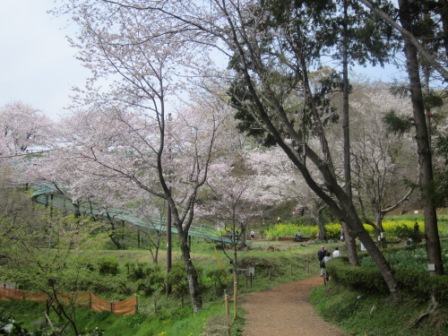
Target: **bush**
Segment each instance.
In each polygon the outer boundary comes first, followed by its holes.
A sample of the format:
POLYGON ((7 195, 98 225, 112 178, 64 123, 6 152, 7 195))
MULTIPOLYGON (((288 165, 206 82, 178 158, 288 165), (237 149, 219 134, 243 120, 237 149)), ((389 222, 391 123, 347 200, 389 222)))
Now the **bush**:
POLYGON ((215 295, 217 296, 222 294, 229 284, 231 279, 230 273, 223 269, 212 269, 207 272, 206 275, 210 280, 212 282, 215 295))
POLYGON ((158 291, 161 291, 165 289, 165 274, 163 274, 158 266, 150 267, 146 268, 147 273, 145 278, 138 280, 136 284, 138 292, 143 292, 147 296, 151 295, 158 291))
MULTIPOLYGON (((387 293, 387 289, 386 285, 380 273, 377 268, 369 267, 361 267, 349 265, 348 260, 344 257, 338 257, 327 263, 327 270, 335 281, 349 288, 355 288, 367 291, 387 293)), ((448 276, 430 276, 427 272, 420 270, 405 268, 394 268, 394 274, 400 288, 409 294, 415 297, 429 297, 434 294, 439 299, 445 300, 448 299, 448 288, 446 285, 448 282, 448 276)))
POLYGON ((409 238, 413 236, 413 229, 403 224, 398 224, 400 225, 395 226, 391 231, 392 234, 401 239, 405 239, 409 238))
POLYGON ((119 264, 117 260, 115 258, 111 257, 102 257, 102 258, 98 260, 98 269, 100 274, 103 275, 117 275, 119 272, 119 264))
POLYGON ((128 270, 128 278, 134 281, 142 279, 144 279, 152 272, 148 263, 144 263, 138 262, 140 263, 127 263, 126 266, 128 270))
POLYGON ((280 263, 279 259, 271 259, 263 257, 250 256, 246 256, 241 258, 239 265, 240 268, 256 267, 257 273, 262 274, 266 276, 275 276, 273 275, 282 276, 285 272, 280 263))
POLYGON ((189 287, 186 274, 184 265, 178 263, 174 263, 171 270, 168 274, 167 279, 167 283, 171 285, 172 291, 173 294, 178 297, 184 297, 188 295, 189 291, 189 287))

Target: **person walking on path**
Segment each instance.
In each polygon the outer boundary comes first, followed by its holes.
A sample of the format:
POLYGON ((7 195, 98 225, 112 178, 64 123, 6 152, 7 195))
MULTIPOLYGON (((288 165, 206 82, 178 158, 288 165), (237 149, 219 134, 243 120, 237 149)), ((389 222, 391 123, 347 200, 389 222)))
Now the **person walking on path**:
POLYGON ((335 258, 340 256, 340 252, 338 247, 335 247, 335 249, 332 254, 332 257, 335 258))
POLYGON ((327 252, 324 246, 321 246, 320 250, 317 253, 319 263, 320 265, 320 263, 327 254, 327 252))
POLYGON ((348 335, 337 327, 324 321, 316 312, 314 308, 309 301, 309 297, 310 293, 313 288, 322 284, 322 279, 318 276, 300 281, 278 286, 266 291, 246 294, 241 297, 241 304, 242 308, 245 312, 246 323, 243 329, 243 336, 293 336, 297 335, 304 336, 346 336, 348 335))

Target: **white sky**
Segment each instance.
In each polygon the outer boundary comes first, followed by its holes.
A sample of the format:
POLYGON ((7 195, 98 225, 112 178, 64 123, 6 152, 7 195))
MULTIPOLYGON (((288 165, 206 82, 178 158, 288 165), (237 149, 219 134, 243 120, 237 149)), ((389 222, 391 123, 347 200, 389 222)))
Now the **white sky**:
POLYGON ((21 101, 32 106, 55 120, 64 113, 64 109, 70 102, 69 97, 70 89, 75 85, 83 86, 88 73, 74 57, 76 51, 70 47, 65 37, 67 31, 65 27, 68 19, 57 18, 46 12, 54 7, 54 0, 0 0, 0 42, 1 46, 0 61, 0 107, 15 101, 21 101))
MULTIPOLYGON (((65 113, 64 108, 70 104, 70 91, 73 86, 82 86, 89 73, 74 57, 76 50, 72 49, 65 37, 69 32, 67 28, 69 18, 57 18, 46 12, 55 6, 54 0, 0 0, 0 41, 1 45, 0 62, 0 107, 15 101, 21 101, 40 110, 46 115, 56 120, 65 113)), ((388 71, 380 69, 369 70, 357 69, 358 72, 365 74, 373 80, 383 79, 389 81, 396 76, 397 70, 391 67, 388 71)))

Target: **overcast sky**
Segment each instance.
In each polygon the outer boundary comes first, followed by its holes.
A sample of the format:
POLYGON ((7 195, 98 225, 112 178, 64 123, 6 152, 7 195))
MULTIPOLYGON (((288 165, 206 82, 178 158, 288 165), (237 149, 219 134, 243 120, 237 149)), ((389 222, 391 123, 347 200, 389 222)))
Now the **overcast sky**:
MULTIPOLYGON (((0 62, 0 107, 15 101, 21 101, 38 109, 55 120, 65 113, 64 109, 70 102, 69 96, 71 88, 76 85, 83 86, 88 73, 75 58, 75 50, 70 47, 65 37, 70 32, 67 27, 69 18, 57 18, 46 12, 54 7, 54 0, 0 0, 0 41, 1 45, 0 62)), ((372 71, 359 70, 373 79, 391 80, 398 70, 390 68, 389 72, 378 69, 372 71)))
POLYGON ((1 7, 0 14, 0 41, 1 45, 0 64, 0 107, 15 101, 21 101, 40 110, 55 120, 64 113, 64 108, 70 101, 68 97, 72 86, 83 84, 88 73, 74 57, 75 50, 70 47, 65 37, 67 31, 65 27, 67 24, 66 19, 56 18, 46 12, 54 6, 53 0, 0 0, 1 7))

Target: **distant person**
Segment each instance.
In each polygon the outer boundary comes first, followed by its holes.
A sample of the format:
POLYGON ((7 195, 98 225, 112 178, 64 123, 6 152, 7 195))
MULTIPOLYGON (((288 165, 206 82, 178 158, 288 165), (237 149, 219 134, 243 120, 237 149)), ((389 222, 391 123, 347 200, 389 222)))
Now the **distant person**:
POLYGON ((321 248, 317 253, 319 264, 322 262, 327 253, 327 251, 326 251, 324 246, 321 246, 321 248))
POLYGON ((335 247, 335 249, 332 254, 332 257, 335 258, 340 256, 340 252, 338 247, 335 247))
POLYGON ((253 230, 250 231, 250 236, 252 240, 255 239, 255 231, 253 230))
POLYGON ((419 224, 416 222, 415 221, 414 228, 414 233, 419 233, 419 224))
POLYGON ((296 235, 296 240, 299 241, 300 241, 302 233, 301 235, 301 231, 298 231, 296 235))
POLYGON ((413 237, 416 243, 420 243, 422 240, 422 236, 419 229, 419 224, 416 222, 415 221, 414 228, 414 237, 413 237))
MULTIPOLYGON (((326 268, 326 264, 332 257, 331 258, 331 253, 326 251, 325 255, 320 263, 320 274, 322 277, 325 276, 327 277, 326 268)), ((327 279, 328 281, 328 278, 327 279)))

